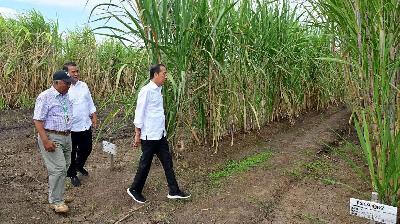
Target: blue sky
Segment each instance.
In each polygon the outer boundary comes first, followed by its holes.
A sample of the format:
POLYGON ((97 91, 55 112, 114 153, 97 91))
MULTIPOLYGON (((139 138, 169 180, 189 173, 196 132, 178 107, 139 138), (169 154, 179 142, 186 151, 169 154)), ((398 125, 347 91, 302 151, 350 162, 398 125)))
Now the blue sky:
MULTIPOLYGON (((0 0, 0 14, 5 17, 14 17, 19 14, 23 13, 32 9, 34 9, 42 13, 47 20, 51 20, 55 21, 58 20, 60 29, 60 31, 74 30, 78 27, 82 27, 87 24, 90 12, 93 7, 98 4, 101 3, 109 2, 109 0, 89 0, 87 6, 86 4, 87 0, 0 0)), ((93 24, 88 24, 92 27, 96 26, 93 24)))
MULTIPOLYGON (((88 23, 90 13, 94 6, 101 3, 109 3, 110 1, 115 3, 120 4, 120 0, 0 0, 0 14, 4 17, 16 17, 16 15, 21 14, 30 10, 34 9, 42 13, 46 19, 55 21, 58 20, 60 32, 64 32, 68 33, 68 30, 76 30, 76 28, 81 27, 88 24, 91 28, 94 28, 103 25, 99 22, 96 24, 92 23, 88 23)), ((296 3, 307 3, 307 0, 289 0, 292 6, 296 3)), ((106 37, 104 36, 96 35, 96 39, 100 41, 106 37)), ((120 27, 122 26, 113 22, 107 25, 120 27)), ((101 30, 102 33, 110 33, 107 31, 101 30)))

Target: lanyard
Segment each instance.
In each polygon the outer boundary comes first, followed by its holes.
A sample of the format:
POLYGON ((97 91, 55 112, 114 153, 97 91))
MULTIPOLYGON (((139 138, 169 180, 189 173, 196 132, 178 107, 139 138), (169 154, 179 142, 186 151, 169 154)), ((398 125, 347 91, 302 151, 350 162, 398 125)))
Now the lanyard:
POLYGON ((63 98, 65 99, 63 100, 62 101, 59 97, 58 99, 60 103, 61 104, 63 109, 64 117, 66 124, 66 125, 69 123, 68 108, 66 100, 67 101, 66 97, 63 97, 61 94, 60 97, 63 98))

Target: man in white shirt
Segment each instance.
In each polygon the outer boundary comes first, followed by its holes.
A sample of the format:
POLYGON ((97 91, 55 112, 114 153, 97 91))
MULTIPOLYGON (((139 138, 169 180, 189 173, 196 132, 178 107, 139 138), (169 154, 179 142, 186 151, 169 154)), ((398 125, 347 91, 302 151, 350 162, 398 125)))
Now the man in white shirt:
POLYGON ((163 107, 162 86, 167 78, 167 73, 165 65, 161 64, 151 66, 150 71, 150 82, 141 89, 138 96, 137 105, 135 112, 135 120, 134 118, 135 132, 134 146, 136 149, 140 143, 142 152, 142 153, 136 174, 133 182, 130 188, 127 189, 127 194, 139 203, 145 203, 146 200, 142 193, 151 165, 154 154, 159 158, 163 167, 167 180, 169 191, 168 198, 173 199, 180 199, 189 198, 190 196, 179 189, 173 168, 173 164, 166 136, 165 121, 165 116, 163 107))
POLYGON ((77 172, 79 172, 84 176, 88 176, 88 172, 84 167, 85 164, 92 150, 92 127, 96 129, 97 123, 96 109, 87 84, 84 82, 79 80, 79 70, 77 65, 73 62, 64 63, 63 69, 69 73, 73 80, 70 88, 68 92, 69 98, 73 104, 73 111, 71 135, 72 143, 71 164, 66 175, 71 178, 71 182, 73 186, 77 187, 81 185, 79 178, 77 176, 77 172))

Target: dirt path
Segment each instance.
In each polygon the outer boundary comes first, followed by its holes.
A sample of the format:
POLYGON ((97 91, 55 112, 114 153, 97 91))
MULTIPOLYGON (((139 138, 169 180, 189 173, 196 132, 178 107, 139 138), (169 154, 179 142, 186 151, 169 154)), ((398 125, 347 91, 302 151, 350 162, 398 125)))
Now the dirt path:
POLYGON ((70 205, 71 211, 68 216, 61 216, 56 214, 47 207, 47 175, 35 143, 33 126, 31 124, 29 111, 9 111, 0 113, 0 139, 3 143, 0 147, 0 160, 1 174, 0 189, 3 194, 0 205, 0 223, 113 223, 119 220, 123 223, 368 223, 367 221, 349 215, 348 203, 350 197, 365 197, 365 193, 370 191, 366 182, 355 174, 339 154, 332 152, 326 145, 344 145, 338 134, 348 133, 349 112, 343 108, 331 108, 322 113, 312 112, 302 116, 292 126, 286 122, 273 123, 256 132, 234 136, 234 146, 230 146, 230 139, 222 143, 217 154, 211 149, 204 147, 195 147, 182 152, 179 160, 174 163, 180 185, 192 193, 192 198, 187 201, 172 201, 166 198, 167 190, 165 178, 159 162, 155 160, 143 193, 150 202, 141 207, 129 198, 125 191, 130 184, 138 162, 139 152, 131 149, 131 137, 114 141, 119 147, 114 171, 109 171, 109 157, 100 150, 97 144, 87 164, 90 176, 82 180, 83 186, 76 188, 68 187, 67 194, 76 197, 70 205), (212 184, 209 178, 210 173, 219 169, 229 160, 237 160, 262 152, 270 152, 271 156, 266 162, 251 168, 246 172, 236 173, 222 180, 218 185, 212 184))

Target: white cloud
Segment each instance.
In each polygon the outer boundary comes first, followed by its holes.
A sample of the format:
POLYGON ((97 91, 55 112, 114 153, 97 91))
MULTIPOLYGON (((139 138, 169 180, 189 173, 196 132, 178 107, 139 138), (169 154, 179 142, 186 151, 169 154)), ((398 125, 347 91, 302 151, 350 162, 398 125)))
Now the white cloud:
POLYGON ((102 3, 107 3, 111 1, 109 0, 17 0, 17 1, 31 4, 40 5, 52 6, 63 7, 75 8, 77 7, 81 8, 85 7, 89 9, 91 9, 96 5, 102 3))
POLYGON ((19 14, 15 9, 3 7, 0 7, 0 15, 5 18, 16 18, 18 15, 19 14))

